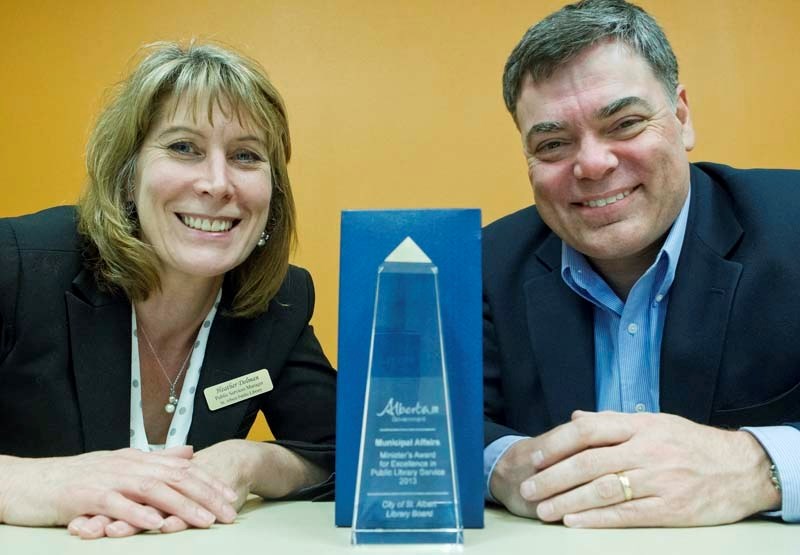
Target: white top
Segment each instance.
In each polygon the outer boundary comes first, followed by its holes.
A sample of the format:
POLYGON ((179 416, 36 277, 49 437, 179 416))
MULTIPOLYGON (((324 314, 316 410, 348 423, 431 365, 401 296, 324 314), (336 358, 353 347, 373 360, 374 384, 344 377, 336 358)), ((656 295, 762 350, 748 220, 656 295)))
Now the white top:
POLYGON ((431 263, 431 259, 426 254, 409 235, 385 258, 384 262, 407 263, 431 263))
MULTIPOLYGON (((209 335, 223 291, 220 288, 213 305, 200 328, 194 344, 177 406, 173 416, 165 444, 152 444, 148 442, 144 425, 141 396, 141 376, 139 354, 136 311, 132 309, 131 368, 130 425, 130 447, 146 452, 185 445, 192 420, 195 395, 209 335)), ((168 400, 169 388, 165 383, 164 392, 164 401, 168 400)))

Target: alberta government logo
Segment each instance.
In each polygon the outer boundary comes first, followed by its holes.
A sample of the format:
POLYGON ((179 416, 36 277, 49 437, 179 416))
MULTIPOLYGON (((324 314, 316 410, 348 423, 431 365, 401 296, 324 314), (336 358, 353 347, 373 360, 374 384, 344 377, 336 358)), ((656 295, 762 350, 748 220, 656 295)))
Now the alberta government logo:
POLYGON ((418 401, 413 405, 408 405, 396 400, 392 396, 381 411, 377 413, 378 417, 391 416, 394 422, 395 419, 404 419, 410 417, 424 417, 430 415, 438 415, 440 411, 439 405, 424 405, 418 401))

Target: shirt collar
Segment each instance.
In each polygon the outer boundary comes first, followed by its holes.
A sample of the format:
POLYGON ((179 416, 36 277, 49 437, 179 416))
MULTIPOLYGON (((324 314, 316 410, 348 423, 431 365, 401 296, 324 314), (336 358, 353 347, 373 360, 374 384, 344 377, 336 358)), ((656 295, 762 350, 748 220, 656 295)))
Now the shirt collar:
MULTIPOLYGON (((596 273, 584 255, 568 245, 562 239, 562 251, 561 274, 563 280, 574 291, 594 304, 607 304, 599 302, 598 298, 607 300, 611 297, 617 298, 602 277, 596 273)), ((689 189, 684 203, 672 227, 653 264, 646 272, 646 274, 666 265, 665 271, 660 273, 664 277, 654 282, 655 295, 665 296, 671 286, 684 240, 691 197, 691 189, 689 189)))

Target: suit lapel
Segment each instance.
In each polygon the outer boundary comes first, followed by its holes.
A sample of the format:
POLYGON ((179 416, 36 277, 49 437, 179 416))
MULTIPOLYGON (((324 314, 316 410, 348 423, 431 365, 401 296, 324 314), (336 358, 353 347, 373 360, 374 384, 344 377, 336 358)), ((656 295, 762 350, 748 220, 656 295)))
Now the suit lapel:
POLYGON ((529 334, 535 365, 541 377, 543 390, 548 410, 555 425, 569 420, 571 412, 576 409, 595 410, 594 345, 593 322, 591 306, 572 291, 563 281, 560 274, 561 240, 552 234, 537 251, 537 256, 549 271, 526 282, 524 286, 527 305, 526 309, 529 334))
POLYGON ((130 315, 130 305, 125 297, 106 294, 98 289, 90 273, 84 269, 73 282, 73 289, 65 293, 69 324, 74 376, 82 423, 85 452, 120 448, 129 446, 130 414, 130 346, 131 342, 130 315))
POLYGON ((195 397, 191 428, 187 440, 196 450, 227 439, 239 437, 238 432, 253 399, 242 401, 210 412, 203 392, 207 388, 263 368, 254 366, 258 360, 263 361, 267 359, 258 353, 262 352, 270 343, 273 319, 268 314, 258 318, 263 324, 254 326, 252 320, 239 318, 231 318, 218 313, 215 318, 208 342, 195 397))
POLYGON ((742 269, 742 265, 724 258, 741 238, 742 230, 726 197, 705 173, 692 165, 692 196, 687 230, 670 298, 662 343, 660 378, 660 407, 662 412, 680 414, 700 423, 709 422, 731 306, 742 269))

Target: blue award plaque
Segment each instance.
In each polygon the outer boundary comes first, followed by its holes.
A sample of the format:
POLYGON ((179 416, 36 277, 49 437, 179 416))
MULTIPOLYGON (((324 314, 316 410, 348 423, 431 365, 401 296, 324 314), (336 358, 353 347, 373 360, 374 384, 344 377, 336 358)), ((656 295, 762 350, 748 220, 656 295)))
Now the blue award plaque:
POLYGON ((413 240, 407 236, 378 268, 369 360, 354 501, 352 543, 359 544, 433 543, 442 544, 463 544, 463 529, 459 499, 439 300, 438 269, 413 240))

